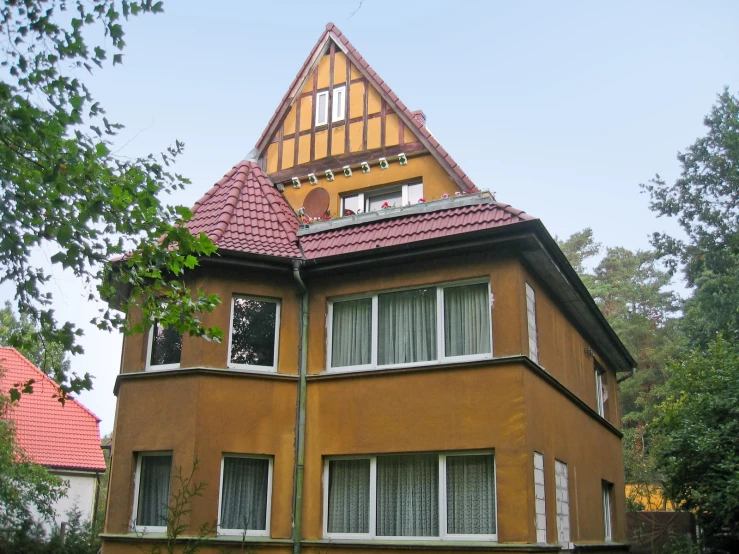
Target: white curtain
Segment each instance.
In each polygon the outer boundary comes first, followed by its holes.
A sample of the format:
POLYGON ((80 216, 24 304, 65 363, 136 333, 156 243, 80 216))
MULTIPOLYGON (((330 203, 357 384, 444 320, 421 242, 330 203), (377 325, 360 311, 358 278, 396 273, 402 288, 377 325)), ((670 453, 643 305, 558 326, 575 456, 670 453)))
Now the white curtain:
POLYGON ((142 456, 139 480, 139 493, 136 522, 136 526, 167 526, 167 521, 171 474, 172 456, 142 456))
POLYGON ((487 283, 481 284, 444 288, 444 318, 445 346, 446 356, 456 356, 491 353, 490 340, 490 310, 487 283))
POLYGON ((328 520, 327 525, 328 532, 335 533, 369 533, 370 479, 370 459, 359 459, 357 460, 334 460, 329 462, 328 520))
POLYGON ((234 457, 225 457, 224 461, 221 518, 220 526, 225 529, 266 530, 266 512, 268 488, 269 460, 265 459, 234 457))
POLYGON ((377 536, 431 537, 439 535, 438 518, 438 456, 434 454, 416 455, 384 456, 377 458, 377 536))
POLYGON ((372 326, 372 298, 338 302, 333 303, 331 367, 342 367, 369 364, 371 360, 372 326))
POLYGON ((437 359, 436 344, 436 289, 428 288, 378 295, 378 325, 379 329, 378 348, 378 364, 383 365, 433 360, 437 359))
POLYGON ((453 534, 495 534, 494 482, 493 457, 489 455, 475 455, 473 456, 450 456, 446 457, 447 499, 447 532, 453 534))

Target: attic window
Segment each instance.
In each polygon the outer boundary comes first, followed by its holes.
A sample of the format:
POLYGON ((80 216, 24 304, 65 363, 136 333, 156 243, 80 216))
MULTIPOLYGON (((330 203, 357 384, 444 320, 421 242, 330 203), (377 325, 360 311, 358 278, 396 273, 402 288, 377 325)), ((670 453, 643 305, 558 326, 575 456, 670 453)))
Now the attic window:
POLYGON ((386 208, 399 207, 407 205, 417 204, 423 197, 423 182, 415 182, 392 187, 388 187, 365 193, 359 193, 342 196, 342 214, 347 215, 352 215, 361 212, 366 212, 375 211, 386 208))
POLYGON ((316 126, 325 125, 328 123, 328 91, 324 91, 317 94, 316 99, 316 126))
POLYGON ((345 114, 346 86, 342 86, 334 88, 333 92, 332 115, 332 121, 335 122, 344 120, 345 114))
MULTIPOLYGON (((342 121, 345 119, 346 99, 346 86, 342 85, 334 88, 332 98, 331 118, 332 122, 342 121)), ((329 91, 325 90, 316 94, 316 103, 315 126, 328 125, 328 115, 329 91)))

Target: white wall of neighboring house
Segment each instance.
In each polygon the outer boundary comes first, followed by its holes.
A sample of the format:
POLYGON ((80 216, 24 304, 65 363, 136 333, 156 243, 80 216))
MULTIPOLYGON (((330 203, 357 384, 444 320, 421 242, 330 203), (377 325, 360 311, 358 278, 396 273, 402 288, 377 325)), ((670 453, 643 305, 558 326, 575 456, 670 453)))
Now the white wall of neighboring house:
MULTIPOLYGON (((50 470, 50 473, 57 475, 67 481, 69 485, 66 496, 60 499, 54 506, 55 514, 54 525, 58 528, 62 522, 68 521, 67 513, 76 505, 82 515, 82 523, 90 520, 93 513, 97 481, 94 473, 75 473, 50 470)), ((43 525, 46 531, 50 532, 52 527, 52 523, 44 520, 43 525)), ((41 520, 37 513, 34 513, 35 519, 41 520)))

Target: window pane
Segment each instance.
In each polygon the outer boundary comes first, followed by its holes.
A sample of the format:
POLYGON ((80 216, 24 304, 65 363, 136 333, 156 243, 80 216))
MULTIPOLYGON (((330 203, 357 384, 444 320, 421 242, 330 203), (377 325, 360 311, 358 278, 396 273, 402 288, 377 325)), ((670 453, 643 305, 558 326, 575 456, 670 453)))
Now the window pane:
POLYGON ((527 282, 526 287, 527 315, 528 334, 529 342, 529 356, 533 361, 537 363, 539 362, 538 353, 538 344, 536 320, 536 303, 535 292, 531 286, 527 282))
POLYGON ((443 292, 444 296, 444 315, 445 349, 446 356, 456 356, 491 353, 490 312, 487 283, 473 285, 445 288, 443 292))
POLYGON ((373 196, 367 199, 367 211, 379 211, 386 202, 389 207, 400 207, 402 204, 402 193, 400 189, 396 191, 373 196))
POLYGON ((172 460, 171 456, 142 456, 139 477, 139 490, 136 522, 136 526, 165 527, 167 523, 172 460))
POLYGON ((359 203, 359 195, 353 195, 349 196, 345 196, 343 199, 343 211, 342 215, 347 215, 345 212, 350 211, 356 214, 362 207, 359 203))
POLYGON ((360 459, 358 460, 333 460, 329 462, 328 514, 327 530, 331 533, 369 533, 370 479, 370 459, 360 459))
POLYGON ((384 456, 377 458, 377 512, 376 531, 378 536, 430 537, 439 535, 438 516, 438 496, 439 492, 438 477, 438 456, 434 454, 418 455, 384 456))
POLYGON ((223 467, 223 480, 221 518, 220 527, 226 529, 266 530, 267 501, 268 495, 269 460, 265 459, 234 457, 225 457, 223 467))
POLYGON ((333 305, 331 367, 341 367, 363 365, 371 363, 372 323, 372 298, 338 302, 333 305))
POLYGON ((379 312, 378 319, 378 343, 378 365, 406 363, 433 360, 437 359, 436 336, 436 288, 428 288, 378 295, 379 312))
POLYGON ((567 545, 570 541, 570 526, 569 503, 568 470, 566 463, 556 460, 555 465, 556 497, 557 528, 558 536, 558 542, 563 545, 567 545))
POLYGON ((152 331, 154 334, 152 340, 150 363, 151 366, 160 365, 179 364, 181 357, 182 336, 175 330, 169 327, 165 328, 157 322, 152 331))
POLYGON ((231 343, 231 363, 238 364, 273 367, 275 363, 275 342, 277 303, 244 298, 233 298, 233 322, 231 343))
POLYGON ((345 87, 342 86, 334 89, 333 116, 333 121, 340 121, 344 119, 345 107, 345 87))
POLYGON ((321 125, 327 123, 327 114, 328 92, 317 94, 317 104, 316 125, 321 125))
POLYGON ((413 183, 407 185, 408 201, 411 204, 417 204, 420 199, 423 198, 423 183, 413 183))
POLYGON ((473 455, 471 456, 450 456, 446 457, 447 519, 447 532, 451 534, 495 534, 494 480, 493 459, 492 455, 473 455))

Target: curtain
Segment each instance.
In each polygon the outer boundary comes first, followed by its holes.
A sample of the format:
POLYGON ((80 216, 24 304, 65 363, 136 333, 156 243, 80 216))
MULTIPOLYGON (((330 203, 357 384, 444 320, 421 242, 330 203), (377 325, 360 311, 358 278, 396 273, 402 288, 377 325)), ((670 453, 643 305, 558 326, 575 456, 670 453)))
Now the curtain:
POLYGON ((383 365, 433 360, 437 359, 436 344, 436 288, 426 288, 379 295, 378 300, 378 333, 378 364, 383 365))
POLYGON ((447 532, 451 534, 495 534, 494 483, 493 456, 488 455, 473 455, 471 456, 447 456, 446 461, 447 487, 447 532))
POLYGON ((370 479, 370 459, 359 459, 357 460, 334 460, 329 462, 328 518, 327 531, 333 533, 369 533, 370 479))
POLYGON ((490 310, 487 283, 473 285, 444 288, 444 318, 445 348, 446 356, 456 356, 491 353, 490 310))
POLYGON ((376 531, 378 536, 397 536, 416 537, 439 536, 438 517, 438 456, 434 454, 424 455, 381 456, 377 458, 377 512, 376 531))
POLYGON ((172 456, 142 456, 139 480, 139 495, 136 522, 136 526, 167 526, 167 521, 171 474, 172 456))
POLYGON ((224 461, 221 518, 220 527, 226 529, 266 530, 266 519, 268 487, 269 460, 265 459, 234 457, 225 457, 224 461))
POLYGON ((371 364, 372 323, 372 298, 351 301, 337 302, 333 304, 331 367, 341 367, 371 364))

